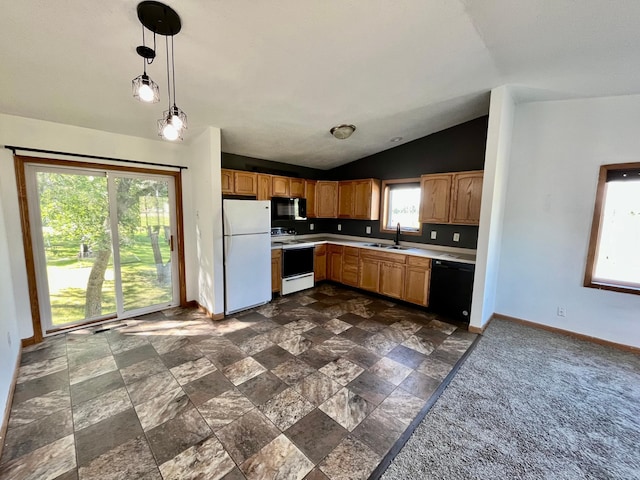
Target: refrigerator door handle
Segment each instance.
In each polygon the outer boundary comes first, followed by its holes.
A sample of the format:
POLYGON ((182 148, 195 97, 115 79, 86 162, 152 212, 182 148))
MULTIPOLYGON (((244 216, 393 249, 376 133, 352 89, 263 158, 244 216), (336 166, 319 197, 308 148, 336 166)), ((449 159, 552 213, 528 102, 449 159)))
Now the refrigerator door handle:
POLYGON ((231 254, 232 237, 230 236, 224 236, 225 242, 226 242, 225 249, 225 258, 229 258, 231 254))

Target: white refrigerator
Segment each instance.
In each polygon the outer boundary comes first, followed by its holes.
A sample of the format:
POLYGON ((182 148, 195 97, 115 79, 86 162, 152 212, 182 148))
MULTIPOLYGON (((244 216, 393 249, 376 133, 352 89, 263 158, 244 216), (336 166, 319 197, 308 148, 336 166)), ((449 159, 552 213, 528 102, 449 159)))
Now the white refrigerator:
POLYGON ((271 241, 270 237, 271 217, 271 205, 270 201, 239 200, 223 199, 225 287, 225 314, 230 314, 269 302, 272 298, 271 285, 271 241))

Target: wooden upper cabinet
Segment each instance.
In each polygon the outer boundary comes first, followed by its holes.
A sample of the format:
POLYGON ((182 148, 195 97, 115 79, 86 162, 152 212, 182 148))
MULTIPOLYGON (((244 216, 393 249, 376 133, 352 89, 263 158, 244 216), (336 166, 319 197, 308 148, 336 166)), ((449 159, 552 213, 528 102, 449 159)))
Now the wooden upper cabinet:
POLYGON ((420 223, 449 223, 449 217, 451 201, 452 174, 435 174, 433 175, 423 175, 421 178, 421 196, 420 219, 420 223))
POLYGON ((272 196, 271 193, 271 176, 267 174, 257 174, 257 200, 270 200, 272 196))
POLYGON ((305 195, 307 206, 307 218, 314 218, 317 216, 316 205, 316 181, 312 180, 305 180, 305 195))
POLYGON ((295 198, 305 198, 305 180, 298 178, 289 178, 290 190, 290 197, 295 198))
POLYGON ((257 174, 252 172, 238 171, 234 171, 234 190, 235 194, 240 195, 257 196, 257 174))
POLYGON ((318 218, 336 218, 338 213, 338 182, 332 181, 318 181, 316 184, 316 214, 318 218))
POLYGON ((483 171, 472 171, 470 172, 461 172, 453 174, 452 183, 452 194, 450 214, 450 223, 455 224, 462 224, 479 225, 483 178, 483 171))
POLYGON ((349 181, 342 181, 338 183, 338 218, 352 218, 354 209, 354 196, 353 194, 354 190, 353 186, 353 182, 349 181))
POLYGON ((272 196, 277 197, 290 197, 290 178, 281 176, 272 176, 272 196))
POLYGON ((353 207, 352 218, 370 220, 378 220, 380 211, 380 181, 375 179, 368 179, 364 180, 357 180, 353 182, 353 207))
POLYGON ((234 181, 233 170, 225 169, 221 169, 221 189, 223 194, 234 194, 234 181))

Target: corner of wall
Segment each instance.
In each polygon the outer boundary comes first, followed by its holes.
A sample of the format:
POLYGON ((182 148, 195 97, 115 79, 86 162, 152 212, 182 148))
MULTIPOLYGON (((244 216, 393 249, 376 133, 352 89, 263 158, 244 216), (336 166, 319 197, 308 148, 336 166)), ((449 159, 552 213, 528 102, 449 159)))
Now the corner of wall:
POLYGON ((473 293, 470 324, 472 328, 481 329, 488 323, 494 313, 500 254, 510 150, 515 107, 515 103, 509 86, 503 85, 492 90, 490 103, 482 198, 473 293))

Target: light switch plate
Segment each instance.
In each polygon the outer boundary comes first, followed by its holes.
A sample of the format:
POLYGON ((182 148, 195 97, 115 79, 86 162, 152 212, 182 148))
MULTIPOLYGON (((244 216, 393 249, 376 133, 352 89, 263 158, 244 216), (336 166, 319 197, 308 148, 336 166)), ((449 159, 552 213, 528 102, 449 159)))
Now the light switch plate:
POLYGON ((436 239, 437 237, 437 231, 431 231, 430 238, 432 239, 436 239))
POLYGON ((337 226, 337 230, 340 231, 341 231, 341 224, 338 224, 337 226))
POLYGON ((366 234, 371 234, 371 226, 366 226, 366 234))
POLYGON ((455 242, 459 242, 460 240, 460 234, 458 233, 454 233, 453 236, 453 241, 455 242))
POLYGON ((309 226, 310 231, 313 231, 314 229, 315 228, 313 223, 312 222, 309 226))

